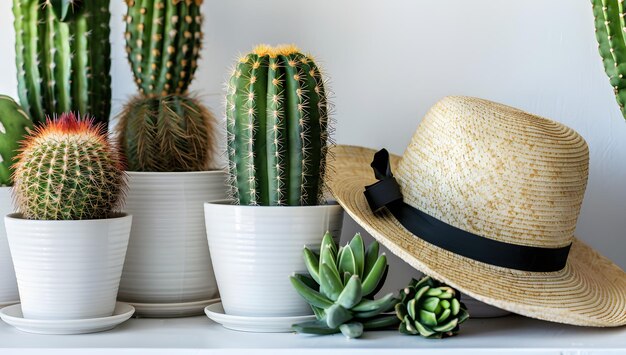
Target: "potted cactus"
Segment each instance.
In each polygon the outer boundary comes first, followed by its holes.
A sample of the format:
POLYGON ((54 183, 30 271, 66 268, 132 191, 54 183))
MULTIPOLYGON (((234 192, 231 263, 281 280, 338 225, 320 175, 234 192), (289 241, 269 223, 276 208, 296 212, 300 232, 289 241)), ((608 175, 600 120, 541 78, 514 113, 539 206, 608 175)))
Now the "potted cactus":
POLYGON ((311 314, 311 309, 291 286, 288 278, 294 271, 303 273, 307 269, 300 257, 302 245, 308 245, 316 251, 326 230, 339 237, 343 214, 340 205, 324 203, 323 192, 328 136, 329 109, 324 78, 314 60, 293 46, 272 47, 261 45, 238 61, 228 84, 227 103, 227 129, 231 200, 213 202, 205 204, 205 215, 208 241, 224 310, 229 315, 276 317, 298 316, 311 314))
POLYGON ((112 316, 116 304, 116 297, 131 226, 131 215, 118 212, 124 195, 126 180, 117 150, 108 140, 104 126, 86 118, 80 118, 73 114, 65 114, 36 128, 23 142, 15 165, 13 194, 19 213, 8 214, 5 218, 8 241, 16 272, 23 318, 39 320, 72 320, 112 316))
POLYGON ((45 123, 46 117, 59 113, 73 111, 93 115, 97 121, 107 125, 111 106, 110 45, 109 36, 110 32, 109 23, 110 16, 109 0, 78 1, 74 0, 13 0, 13 11, 15 19, 17 79, 20 102, 35 124, 45 123))
MULTIPOLYGON (((0 212, 3 216, 15 211, 13 204, 10 191, 13 184, 12 171, 12 163, 21 139, 32 130, 33 124, 26 113, 10 96, 0 95, 0 212)), ((17 285, 14 270, 6 237, 6 232, 4 226, 4 220, 0 221, 0 307, 12 304, 18 302, 19 298, 17 285)))
POLYGON ((206 240, 203 213, 203 201, 226 198, 226 171, 212 170, 215 140, 215 118, 188 90, 197 66, 202 36, 201 1, 184 1, 162 0, 147 2, 127 0, 126 29, 126 48, 139 93, 126 103, 116 128, 116 139, 128 163, 129 187, 126 209, 134 217, 126 262, 121 282, 119 299, 133 304, 141 316, 183 316, 201 314, 204 307, 215 299, 218 293, 206 240))

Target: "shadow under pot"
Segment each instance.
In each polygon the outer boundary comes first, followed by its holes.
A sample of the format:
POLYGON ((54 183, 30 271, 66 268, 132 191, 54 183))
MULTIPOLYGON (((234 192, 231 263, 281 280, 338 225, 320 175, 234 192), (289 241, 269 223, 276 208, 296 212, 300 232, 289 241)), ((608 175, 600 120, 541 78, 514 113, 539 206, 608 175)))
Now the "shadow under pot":
POLYGON ((176 317, 202 314, 204 308, 218 297, 218 292, 206 238, 203 209, 203 202, 226 197, 226 173, 222 171, 204 171, 202 172, 128 172, 129 180, 129 187, 126 200, 125 210, 133 215, 133 224, 118 297, 120 301, 131 303, 136 309, 136 314, 145 317, 176 317))
POLYGON ((126 214, 119 214, 110 218, 93 220, 31 220, 23 218, 18 212, 5 216, 7 235, 17 278, 22 312, 24 318, 39 320, 72 320, 107 317, 113 314, 130 232, 132 217, 126 214))
POLYGON ((319 253, 319 246, 326 231, 330 232, 337 240, 340 236, 343 216, 343 209, 337 204, 310 206, 277 207, 233 205, 230 201, 215 201, 205 204, 205 214, 207 237, 223 307, 226 314, 236 316, 261 317, 281 317, 300 316, 312 314, 311 308, 292 287, 288 277, 294 273, 308 273, 303 260, 302 251, 305 246, 319 253))
MULTIPOLYGON (((19 302, 19 297, 17 283, 10 251, 6 235, 6 231, 3 217, 0 221, 0 308, 19 302)), ((4 216, 15 211, 11 194, 11 187, 0 187, 0 216, 4 216)))

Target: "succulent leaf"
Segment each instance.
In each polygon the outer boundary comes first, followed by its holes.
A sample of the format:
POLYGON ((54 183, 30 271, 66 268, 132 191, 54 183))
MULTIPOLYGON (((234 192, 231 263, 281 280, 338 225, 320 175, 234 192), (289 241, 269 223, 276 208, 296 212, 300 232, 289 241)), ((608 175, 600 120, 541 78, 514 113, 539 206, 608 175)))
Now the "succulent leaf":
POLYGON ((387 257, 383 254, 378 257, 376 262, 369 273, 364 276, 363 285, 363 295, 367 296, 373 293, 376 289, 378 285, 381 281, 387 267, 387 257))
POLYGON ((303 253, 305 264, 310 275, 318 284, 320 283, 319 274, 319 261, 318 256, 313 253, 312 251, 305 247, 303 250, 303 253))
MULTIPOLYGON (((415 328, 419 334, 425 337, 430 337, 436 333, 435 331, 424 325, 418 322, 414 322, 413 325, 415 326, 414 330, 415 328)), ((410 322, 406 324, 412 324, 410 322)), ((412 333, 415 334, 417 333, 412 333)))
POLYGON ((388 329, 391 327, 397 326, 400 324, 400 320, 394 315, 381 315, 373 317, 363 320, 362 322, 364 329, 369 330, 384 329, 388 329))
POLYGON ((339 270, 340 274, 348 273, 352 275, 359 276, 358 269, 356 263, 355 256, 350 246, 346 246, 342 251, 339 260, 339 270))
POLYGON ((356 338, 360 337, 363 333, 364 327, 362 323, 356 322, 353 322, 349 323, 345 323, 340 325, 339 328, 342 334, 348 338, 356 338))
POLYGON ((452 313, 453 315, 457 315, 459 313, 461 306, 459 301, 455 299, 452 299, 451 301, 451 305, 452 313))
POLYGON ((347 309, 351 309, 361 301, 362 295, 361 283, 359 277, 356 275, 352 275, 341 292, 338 298, 336 303, 347 309))
POLYGON ((450 316, 451 312, 451 310, 450 309, 446 309, 438 316, 437 321, 437 323, 440 324, 444 321, 450 316))
POLYGON ((373 241, 367 248, 365 252, 364 265, 364 275, 366 275, 370 273, 372 269, 378 258, 379 252, 379 244, 377 241, 373 241))
POLYGON ((316 307, 320 308, 325 309, 333 305, 333 302, 323 295, 308 286, 298 278, 291 276, 290 278, 292 285, 299 294, 303 298, 310 304, 316 307))
POLYGON ((364 299, 352 308, 353 311, 358 312, 368 312, 387 307, 387 305, 392 304, 394 305, 398 303, 393 294, 390 293, 376 300, 364 299))
POLYGON ((429 297, 424 300, 422 304, 422 308, 428 311, 433 312, 437 312, 437 309, 441 307, 439 305, 440 301, 439 298, 435 297, 429 297))
POLYGON ((403 320, 407 315, 408 317, 408 312, 407 308, 405 304, 401 302, 398 302, 395 307, 395 311, 396 315, 399 320, 403 320))
POLYGON ((350 312, 340 305, 334 304, 325 310, 326 318, 326 322, 329 328, 336 328, 348 321, 354 318, 350 312))
POLYGON ((320 292, 327 297, 332 301, 337 301, 338 298, 344 287, 339 277, 331 268, 327 263, 322 263, 320 267, 320 292))
POLYGON ((317 282, 311 277, 308 275, 296 274, 292 276, 301 281, 310 288, 314 290, 317 290, 319 286, 317 282))
POLYGON ((373 317, 392 310, 398 301, 391 293, 380 299, 384 300, 374 309, 367 311, 360 312, 355 312, 355 317, 361 319, 365 319, 373 317))
POLYGON ((299 333, 315 334, 322 335, 327 335, 339 333, 340 331, 338 328, 332 329, 328 327, 325 321, 315 320, 317 321, 310 321, 292 325, 293 330, 299 333))
POLYGON ((354 274, 356 274, 361 278, 363 278, 365 265, 365 257, 364 242, 359 232, 354 237, 350 242, 349 245, 353 255, 355 263, 355 267, 356 269, 354 274))

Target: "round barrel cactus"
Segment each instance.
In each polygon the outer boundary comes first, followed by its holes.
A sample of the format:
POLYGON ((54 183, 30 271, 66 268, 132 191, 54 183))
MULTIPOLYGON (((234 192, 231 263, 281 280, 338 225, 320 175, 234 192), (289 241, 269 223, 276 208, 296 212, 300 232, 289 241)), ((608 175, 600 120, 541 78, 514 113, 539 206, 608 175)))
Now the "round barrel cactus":
POLYGON ((145 97, 141 96, 135 97, 128 102, 120 116, 116 129, 118 145, 127 158, 128 170, 134 171, 174 172, 181 171, 203 171, 208 169, 213 150, 215 119, 209 111, 197 100, 186 95, 177 95, 173 95, 145 97))
POLYGON ((227 104, 227 120, 228 152, 230 164, 231 190, 234 200, 243 205, 318 205, 323 199, 322 189, 325 169, 328 136, 329 106, 326 94, 325 81, 319 68, 312 57, 302 53, 294 46, 272 47, 261 45, 239 60, 228 83, 227 104))
POLYGON ((25 112, 11 97, 4 95, 0 95, 0 186, 9 186, 13 185, 12 176, 13 170, 12 168, 14 157, 19 146, 19 142, 23 139, 25 135, 30 134, 33 124, 29 117, 25 112))
POLYGON ((116 148, 110 144, 107 138, 106 128, 101 124, 94 124, 91 118, 81 118, 71 113, 67 113, 54 120, 48 120, 47 124, 37 127, 23 142, 18 155, 14 175, 15 184, 13 191, 18 210, 28 219, 47 220, 74 220, 106 218, 120 206, 126 185, 126 178, 116 148))
POLYGON ((44 123, 47 117, 63 112, 74 111, 92 115, 97 122, 107 123, 109 118, 111 103, 109 4, 109 0, 13 0, 13 11, 15 20, 18 91, 20 102, 35 123, 44 123))
POLYGON ((161 95, 185 93, 194 76, 201 47, 202 35, 202 17, 200 9, 203 0, 164 0, 146 1, 126 0, 128 10, 125 17, 126 23, 126 48, 135 79, 141 93, 148 95, 161 95))

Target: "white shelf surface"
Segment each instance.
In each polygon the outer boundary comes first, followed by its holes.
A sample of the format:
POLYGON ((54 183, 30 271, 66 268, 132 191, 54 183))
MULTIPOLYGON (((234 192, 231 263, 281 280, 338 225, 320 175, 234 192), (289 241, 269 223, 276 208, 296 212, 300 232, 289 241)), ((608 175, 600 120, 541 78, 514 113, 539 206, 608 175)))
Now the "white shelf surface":
POLYGON ((247 333, 228 330, 204 317, 168 319, 132 319, 112 330, 101 333, 78 335, 40 335, 24 333, 0 321, 0 354, 171 354, 273 354, 360 354, 501 354, 505 353, 522 354, 626 354, 626 327, 607 329, 585 328, 555 324, 516 316, 491 319, 471 319, 463 325, 461 332, 458 336, 441 340, 431 340, 402 335, 395 331, 374 331, 365 333, 362 338, 348 340, 341 335, 317 336, 291 334, 247 333))

